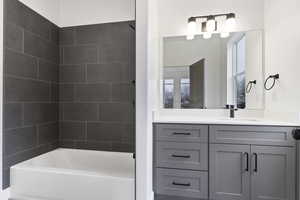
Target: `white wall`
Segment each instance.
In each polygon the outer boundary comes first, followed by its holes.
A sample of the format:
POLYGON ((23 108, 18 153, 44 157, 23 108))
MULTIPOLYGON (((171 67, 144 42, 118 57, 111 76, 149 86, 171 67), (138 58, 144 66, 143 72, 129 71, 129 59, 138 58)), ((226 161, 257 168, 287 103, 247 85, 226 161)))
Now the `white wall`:
POLYGON ((3 106, 2 101, 3 103, 3 22, 3 0, 0 0, 0 43, 0 86, 0 129, 0 200, 8 200, 9 194, 9 190, 7 189, 3 191, 2 188, 2 171, 3 165, 2 160, 3 142, 3 133, 2 124, 3 120, 2 118, 3 106))
POLYGON ((157 15, 156 11, 157 5, 157 0, 136 0, 136 200, 153 200, 152 179, 152 144, 153 139, 152 130, 152 118, 151 111, 155 100, 156 78, 154 69, 156 67, 158 59, 157 50, 159 50, 158 43, 154 42, 158 40, 157 27, 157 15))
POLYGON ((60 12, 59 5, 59 1, 61 0, 19 0, 22 2, 26 5, 34 10, 55 24, 58 25, 60 24, 59 13, 60 12))
POLYGON ((19 0, 40 14, 45 17, 52 22, 61 27, 65 27, 72 26, 93 24, 114 22, 134 20, 135 18, 135 0, 75 0, 19 0))
POLYGON ((265 34, 266 46, 265 50, 266 68, 266 76, 277 73, 280 73, 280 79, 273 90, 266 93, 266 111, 300 112, 300 94, 299 89, 300 81, 299 83, 300 67, 299 59, 300 45, 300 28, 299 24, 300 14, 300 0, 265 0, 265 34))
POLYGON ((251 93, 246 94, 246 108, 249 109, 260 109, 264 108, 265 99, 264 94, 263 83, 264 85, 264 79, 263 72, 264 74, 263 65, 263 53, 264 55, 263 48, 263 32, 259 31, 252 31, 246 33, 246 84, 250 81, 256 80, 257 84, 253 86, 250 92, 251 93))
POLYGON ((3 70, 3 0, 0 0, 0 41, 0 82, 0 200, 5 199, 4 197, 6 196, 3 196, 7 194, 2 191, 2 183, 3 161, 2 163, 3 158, 2 154, 3 148, 3 130, 2 125, 3 119, 2 121, 3 111, 3 70))
POLYGON ((104 23, 113 22, 135 20, 135 0, 74 0, 60 0, 60 26, 62 27, 92 24, 104 23))

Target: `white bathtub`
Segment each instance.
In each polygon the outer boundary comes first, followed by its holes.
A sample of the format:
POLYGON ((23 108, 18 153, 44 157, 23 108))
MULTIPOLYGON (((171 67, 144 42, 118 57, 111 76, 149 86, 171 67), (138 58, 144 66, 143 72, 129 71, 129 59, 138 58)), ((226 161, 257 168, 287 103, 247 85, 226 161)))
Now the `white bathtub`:
POLYGON ((58 149, 53 151, 16 165, 11 168, 11 199, 30 200, 134 200, 135 193, 134 166, 134 160, 131 153, 121 153, 83 150, 62 149, 58 149))

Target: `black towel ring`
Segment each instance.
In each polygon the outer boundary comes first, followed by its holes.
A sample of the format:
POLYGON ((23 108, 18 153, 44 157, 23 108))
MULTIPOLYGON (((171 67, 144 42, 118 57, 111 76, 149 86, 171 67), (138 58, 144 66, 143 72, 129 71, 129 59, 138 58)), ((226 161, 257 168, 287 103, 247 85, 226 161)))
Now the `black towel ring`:
POLYGON ((249 81, 246 87, 246 93, 250 93, 252 89, 253 85, 254 85, 258 82, 255 80, 251 80, 253 81, 249 81))
POLYGON ((276 75, 270 75, 266 80, 264 84, 264 88, 269 91, 270 90, 274 88, 276 81, 277 80, 279 79, 279 74, 274 74, 276 75), (269 87, 267 87, 267 84, 270 79, 273 79, 273 82, 271 86, 269 87))

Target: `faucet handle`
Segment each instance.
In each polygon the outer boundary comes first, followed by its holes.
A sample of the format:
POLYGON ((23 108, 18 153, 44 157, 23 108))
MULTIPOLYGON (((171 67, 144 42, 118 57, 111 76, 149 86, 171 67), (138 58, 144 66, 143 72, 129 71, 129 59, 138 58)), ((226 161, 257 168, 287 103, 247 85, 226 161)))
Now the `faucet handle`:
POLYGON ((227 109, 234 109, 235 106, 234 105, 226 104, 225 107, 227 109))

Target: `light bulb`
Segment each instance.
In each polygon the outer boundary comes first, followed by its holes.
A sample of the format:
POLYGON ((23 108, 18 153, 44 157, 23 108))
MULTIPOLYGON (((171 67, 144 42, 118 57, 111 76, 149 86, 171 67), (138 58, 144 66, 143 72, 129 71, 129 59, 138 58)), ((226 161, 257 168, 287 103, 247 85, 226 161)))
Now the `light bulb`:
POLYGON ((195 35, 187 35, 186 38, 188 40, 193 40, 195 37, 195 35))
POLYGON ((206 22, 202 22, 201 25, 201 32, 203 33, 207 32, 207 28, 205 27, 207 27, 207 23, 206 22))
POLYGON ((216 24, 215 17, 213 16, 209 16, 207 19, 206 28, 207 32, 212 32, 216 30, 216 24))
POLYGON ((236 14, 232 13, 227 15, 226 24, 226 29, 229 33, 230 32, 234 30, 236 25, 235 15, 236 14))
POLYGON ((210 39, 212 36, 212 34, 208 32, 206 32, 203 34, 203 38, 206 39, 210 39))
POLYGON ((197 26, 196 22, 196 18, 191 17, 190 19, 189 17, 188 23, 187 38, 189 40, 195 39, 194 38, 194 37, 196 33, 197 26))
POLYGON ((230 36, 230 33, 228 32, 221 32, 220 36, 222 37, 220 38, 226 38, 230 36))

